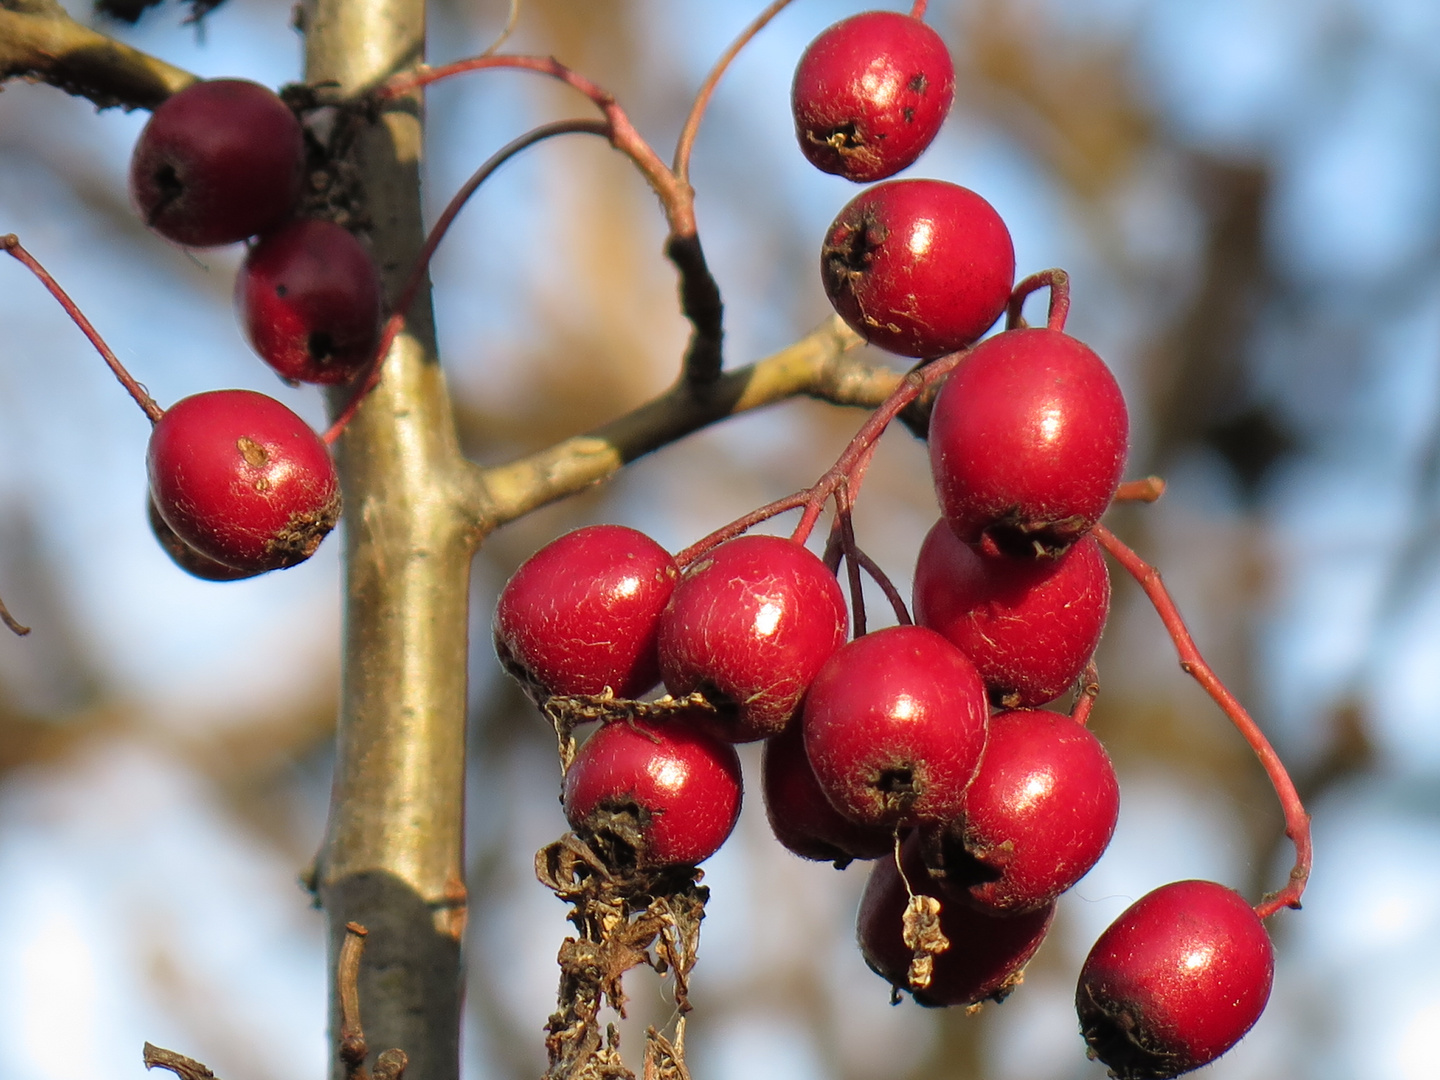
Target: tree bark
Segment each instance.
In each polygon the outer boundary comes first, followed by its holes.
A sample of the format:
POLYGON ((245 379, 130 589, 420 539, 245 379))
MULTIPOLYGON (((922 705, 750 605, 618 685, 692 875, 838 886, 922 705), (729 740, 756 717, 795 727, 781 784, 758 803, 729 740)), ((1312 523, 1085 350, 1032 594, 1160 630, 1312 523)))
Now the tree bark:
MULTIPOLYGON (((452 1080, 457 1077, 461 992, 460 946, 466 911, 462 862, 469 571, 479 533, 473 472, 461 455, 435 345, 428 289, 409 314, 409 326, 385 359, 384 376, 337 444, 343 494, 345 606, 341 709, 330 817, 314 880, 328 919, 332 971, 349 920, 370 929, 359 981, 362 1018, 370 1054, 398 1046, 410 1057, 407 1080, 452 1080)), ((388 103, 376 123, 364 125, 349 154, 363 185, 372 245, 390 296, 396 295, 424 240, 419 188, 423 133, 422 106, 418 96, 388 103)), ((307 83, 335 82, 347 99, 424 57, 424 0, 308 0, 304 12, 307 83)), ((338 1032, 338 1005, 332 993, 331 1029, 338 1032)), ((337 391, 330 404, 338 410, 347 395, 337 391)))

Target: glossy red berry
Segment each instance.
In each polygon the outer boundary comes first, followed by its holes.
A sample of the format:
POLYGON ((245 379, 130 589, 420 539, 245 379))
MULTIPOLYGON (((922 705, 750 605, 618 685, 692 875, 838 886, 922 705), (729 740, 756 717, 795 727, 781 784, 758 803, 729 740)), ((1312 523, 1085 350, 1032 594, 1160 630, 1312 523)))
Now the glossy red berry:
POLYGON ((718 850, 732 830, 740 810, 742 787, 740 764, 734 748, 682 720, 662 722, 613 721, 598 729, 579 750, 565 778, 563 798, 566 816, 573 828, 620 843, 634 852, 637 864, 644 866, 689 865, 699 863, 718 850))
POLYGON ((844 208, 829 228, 821 253, 821 276, 827 296, 844 321, 872 344, 903 356, 933 358, 955 351, 977 340, 1004 311, 1013 285, 1015 265, 1013 245, 1003 220, 985 199, 965 188, 936 179, 890 180, 862 192, 844 208))
POLYGON ((1061 695, 1077 681, 1098 644, 1109 609, 1111 583, 1103 556, 1095 539, 1087 536, 1055 558, 1028 559, 984 556, 959 540, 943 518, 929 531, 917 559, 913 591, 915 621, 944 635, 973 661, 984 680, 993 703, 1011 708, 1041 705, 1061 695))
POLYGON ((130 164, 131 198, 149 227, 178 244, 203 247, 232 243, 275 227, 293 212, 301 193, 306 153, 302 128, 290 109, 271 90, 243 79, 217 79, 194 83, 171 96, 156 109, 137 140, 130 164))
POLYGON ((1128 414, 1119 386, 1102 360, 1081 342, 1056 330, 1033 328, 1005 332, 980 343, 949 375, 936 398, 929 429, 929 450, 935 486, 944 516, 960 539, 973 544, 987 540, 1010 554, 1056 553, 1089 531, 1107 508, 1120 482, 1128 449, 1128 414))
POLYGON ((935 1007, 972 1006, 988 1000, 1001 1001, 1020 983, 1024 968, 1042 943, 1056 912, 1053 902, 1037 911, 1006 917, 988 914, 965 903, 928 874, 918 852, 917 836, 912 835, 902 846, 901 864, 906 872, 903 880, 893 858, 878 860, 872 868, 861 901, 857 923, 857 935, 861 952, 868 966, 898 990, 908 990, 919 1004, 935 1007), (930 986, 912 989, 908 975, 914 951, 904 943, 902 919, 909 899, 906 881, 916 894, 940 899, 939 927, 950 946, 935 957, 930 986))
POLYGON ((194 549, 180 539, 160 515, 154 502, 151 498, 148 502, 148 520, 153 534, 163 550, 178 567, 199 579, 214 582, 224 582, 247 579, 264 572, 257 570, 240 570, 214 560, 194 549))
POLYGON ((148 451, 150 494, 163 520, 185 543, 209 558, 244 571, 257 572, 291 566, 309 557, 335 524, 341 511, 338 477, 325 445, 300 417, 272 398, 245 389, 207 392, 181 400, 165 412, 152 431, 148 451))
POLYGON ((984 686, 972 663, 942 636, 922 627, 898 626, 872 632, 847 644, 826 662, 811 685, 803 713, 805 747, 817 780, 834 807, 853 821, 876 827, 950 821, 961 811, 965 788, 974 776, 985 744, 988 712, 984 686))
POLYGON ((843 593, 833 575, 814 553, 784 537, 750 534, 723 543, 688 567, 661 619, 659 637, 660 665, 666 688, 677 697, 700 690, 719 710, 713 729, 722 737, 737 743, 774 735, 789 723, 817 670, 846 639, 848 620, 843 593))
POLYGON ((804 748, 802 724, 793 723, 782 732, 766 741, 762 761, 763 792, 767 815, 773 833, 783 846, 801 857, 818 861, 830 861, 842 866, 855 859, 871 859, 891 854, 894 845, 893 830, 862 826, 844 817, 830 803, 815 778, 804 748))
POLYGON ((657 642, 659 618, 680 578, 672 556, 649 536, 628 527, 606 524, 577 529, 547 544, 523 563, 501 591, 493 622, 495 646, 503 665, 536 695, 598 695, 608 689, 621 698, 639 698, 660 681, 657 642))
POLYGON ((979 769, 965 794, 964 807, 956 822, 922 837, 927 862, 953 888, 966 891, 973 903, 998 914, 1042 908, 1076 883, 1094 865, 1109 844, 1118 816, 1120 790, 1108 755, 1091 731, 1064 715, 1037 709, 999 712, 990 718, 988 742, 979 769))
POLYGON ((954 71, 950 55, 939 35, 921 20, 899 12, 871 11, 840 21, 821 33, 801 56, 792 85, 792 110, 801 150, 815 167, 860 183, 881 180, 912 164, 934 139, 950 109, 954 93, 954 71))
POLYGON ((343 227, 324 220, 294 220, 263 236, 248 253, 236 280, 235 295, 241 322, 255 351, 286 380, 324 384, 343 384, 367 363, 378 339, 381 297, 378 272, 366 246, 343 227))
POLYGON ((1157 1080, 1176 1076, 1211 1062, 1235 1045, 1258 1019, 1268 1000, 1273 978, 1273 948, 1267 932, 1249 904, 1236 892, 1214 882, 1191 880, 1161 886, 1132 905, 1101 935, 1086 960, 1079 978, 1076 1003, 1083 1034, 1093 1053, 1121 1080, 1157 1080))

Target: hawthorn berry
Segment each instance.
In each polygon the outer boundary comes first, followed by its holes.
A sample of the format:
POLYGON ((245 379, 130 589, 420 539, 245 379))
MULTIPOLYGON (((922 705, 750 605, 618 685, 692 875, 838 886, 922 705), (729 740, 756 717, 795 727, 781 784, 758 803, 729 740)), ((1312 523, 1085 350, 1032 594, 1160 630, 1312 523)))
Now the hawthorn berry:
POLYGON ((152 498, 147 500, 147 515, 152 532, 162 549, 177 566, 198 579, 215 582, 224 582, 247 579, 255 576, 263 571, 240 570, 214 560, 191 547, 174 532, 161 516, 152 498))
POLYGON ((1273 947, 1257 914, 1239 894, 1212 881, 1188 880, 1161 886, 1134 903, 1101 935, 1085 961, 1078 982, 1076 1004, 1084 1037, 1092 1052, 1121 1080, 1164 1080, 1203 1066, 1227 1052, 1253 1026, 1267 1003, 1273 980, 1273 947))
POLYGON ((1099 642, 1110 603, 1110 577, 1097 541, 1087 536, 1055 558, 1027 559, 986 557, 960 541, 943 518, 928 532, 917 559, 913 590, 915 622, 938 631, 972 659, 986 683, 992 702, 1011 708, 1041 705, 1056 698, 1077 681, 1099 642))
POLYGON ((954 94, 954 71, 950 55, 939 35, 921 20, 899 12, 870 11, 842 20, 821 33, 808 47, 798 63, 792 86, 792 110, 801 151, 815 167, 860 183, 881 180, 912 164, 934 139, 950 109, 954 94))
POLYGON ((249 390, 224 390, 198 394, 181 400, 165 412, 152 431, 147 452, 150 494, 162 519, 180 539, 206 557, 243 571, 258 572, 291 566, 309 557, 338 520, 340 505, 338 477, 325 445, 302 419, 278 401, 249 390))
POLYGON ((535 695, 598 695, 608 689, 621 698, 638 698, 660 682, 657 640, 660 616, 680 576, 671 554, 644 533, 620 525, 602 524, 574 530, 547 544, 522 564, 501 591, 493 622, 494 644, 503 665, 535 695))
POLYGON ((802 545, 783 537, 750 533, 724 542, 688 567, 661 617, 658 643, 661 672, 668 691, 679 697, 700 690, 718 711, 712 726, 716 733, 732 742, 752 741, 778 732, 789 723, 817 670, 845 640, 849 623, 844 596, 834 576, 819 558, 802 545))
POLYGON ((228 244, 271 229, 292 213, 301 195, 306 153, 303 129, 293 113, 276 94, 261 85, 237 78, 199 81, 175 93, 157 107, 136 142, 130 166, 130 188, 133 201, 148 226, 178 244, 200 247, 228 244))
POLYGON ((801 724, 792 723, 784 731, 766 740, 762 760, 762 788, 768 821, 777 840, 794 854, 816 861, 830 861, 841 867, 854 859, 874 859, 893 851, 894 837, 892 830, 862 826, 849 820, 832 806, 817 782, 805 751, 801 724))
POLYGON ((1128 414, 1120 388, 1102 360, 1081 342, 1059 331, 1031 327, 1001 333, 977 345, 948 376, 936 397, 929 428, 929 450, 934 483, 944 516, 962 542, 992 546, 1012 555, 1056 554, 1090 530, 1108 506, 1120 482, 1128 451, 1128 414))
POLYGON ((1001 1001, 1021 982, 1024 967, 1039 948, 1055 915, 1055 903, 1024 914, 998 916, 970 906, 929 874, 919 856, 918 835, 913 833, 901 846, 902 877, 893 858, 875 861, 862 896, 857 921, 857 938, 866 965, 897 989, 909 991, 917 1003, 930 1007, 973 1006, 988 1000, 1001 1001), (949 946, 935 956, 929 986, 911 986, 909 973, 914 951, 904 940, 904 917, 911 892, 940 900, 938 926, 949 946))
POLYGON ((345 228, 325 220, 296 219, 265 235, 250 249, 236 278, 235 299, 242 324, 255 351, 285 380, 333 385, 346 382, 368 362, 379 337, 381 289, 378 271, 365 245, 345 228))
POLYGON ((933 179, 890 180, 867 189, 846 205, 829 228, 821 253, 821 276, 827 296, 843 320, 870 343, 902 356, 935 358, 973 343, 991 326, 1006 307, 1014 281, 1015 261, 1012 241, 1003 220, 987 201, 970 189, 933 179))
POLYGON ((740 810, 742 783, 738 756, 732 746, 714 738, 681 717, 661 722, 619 720, 606 723, 582 745, 565 776, 563 791, 565 814, 572 827, 608 842, 618 842, 633 853, 637 866, 696 865, 718 850, 733 829, 740 810))
POLYGON ((1065 715, 1039 710, 1012 710, 991 716, 988 739, 980 766, 965 795, 959 819, 940 829, 921 830, 926 863, 954 889, 987 911, 1004 914, 1040 909, 1076 883, 1103 854, 1113 833, 1119 810, 1119 788, 1110 759, 1097 738, 1086 728, 1065 715))
POLYGON ((986 740, 988 708, 983 684, 970 659, 933 630, 912 626, 895 626, 872 632, 845 645, 823 665, 810 687, 803 710, 805 748, 817 780, 833 806, 852 821, 875 827, 950 821, 961 811, 965 789, 976 772, 986 740))

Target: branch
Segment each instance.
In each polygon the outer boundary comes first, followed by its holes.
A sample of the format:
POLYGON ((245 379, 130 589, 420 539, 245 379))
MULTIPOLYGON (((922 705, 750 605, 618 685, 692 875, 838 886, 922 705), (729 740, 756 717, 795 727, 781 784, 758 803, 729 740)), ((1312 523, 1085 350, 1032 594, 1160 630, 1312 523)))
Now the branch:
POLYGON ((507 464, 478 470, 478 483, 487 503, 484 515, 490 528, 501 525, 607 478, 632 461, 726 417, 801 395, 839 404, 873 408, 885 400, 904 376, 885 365, 848 354, 862 340, 834 317, 800 341, 763 360, 725 374, 708 386, 698 387, 683 380, 663 394, 626 415, 599 428, 507 464))
POLYGON ((86 97, 98 107, 153 108, 173 93, 198 80, 196 76, 75 22, 55 0, 0 0, 0 81, 18 77, 48 83, 74 95, 86 97))
POLYGON ((168 1070, 181 1080, 216 1080, 214 1073, 202 1063, 173 1051, 158 1047, 146 1042, 143 1048, 143 1060, 147 1070, 158 1067, 168 1070))

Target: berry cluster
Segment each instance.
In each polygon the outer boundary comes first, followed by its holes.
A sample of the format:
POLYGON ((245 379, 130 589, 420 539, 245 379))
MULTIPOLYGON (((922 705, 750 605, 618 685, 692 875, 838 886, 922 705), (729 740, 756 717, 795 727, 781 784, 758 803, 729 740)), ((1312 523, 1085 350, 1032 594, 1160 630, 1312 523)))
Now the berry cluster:
MULTIPOLYGON (((760 509, 672 557, 646 536, 622 526, 597 525, 562 536, 527 561, 503 589, 493 624, 499 657, 561 731, 566 768, 563 802, 572 829, 635 868, 697 864, 721 846, 738 816, 742 782, 733 744, 764 739, 763 792, 772 832, 789 851, 813 860, 877 859, 860 906, 858 933, 862 954, 875 972, 925 1005, 975 1005, 1007 996, 1048 931, 1059 898, 1097 862, 1118 819, 1118 783, 1107 752, 1085 725, 1098 685, 1092 658, 1109 610, 1110 586, 1102 545, 1133 572, 1137 559, 1097 522, 1118 493, 1129 441, 1126 407, 1115 379, 1097 354, 1064 332, 1069 278, 1050 270, 1014 285, 1014 253, 1004 221, 980 195, 942 180, 886 179, 916 160, 938 131, 954 95, 950 59, 936 35, 917 16, 873 11, 831 26, 805 52, 794 79, 793 106, 800 148, 816 166, 859 182, 881 180, 843 208, 822 243, 821 280, 838 314, 872 344, 921 361, 816 486, 760 509), (887 578, 856 545, 850 515, 877 437, 901 409, 937 386, 928 422, 929 459, 942 515, 918 552, 911 615, 887 578), (863 570, 888 593, 900 624, 866 633, 859 583, 863 570), (1027 327, 1019 312, 1028 294, 1048 285, 1051 303, 1046 327, 1027 327), (805 512, 790 538, 747 532, 759 522, 796 507, 805 512), (836 508, 824 558, 804 545, 829 502, 836 508), (568 738, 574 723, 604 721, 577 752, 568 738), (1073 691, 1069 714, 1042 707, 1073 691), (978 341, 1008 309, 1007 329, 978 341), (849 566, 850 604, 837 576, 849 566), (665 696, 642 701, 659 681, 665 696)), ((1268 998, 1273 963, 1262 915, 1232 891, 1212 882, 1181 882, 1155 891, 1130 908, 1099 940, 1081 972, 1076 1004, 1089 1050, 1122 1078, 1173 1077, 1219 1057, 1252 1026, 1268 998)))

